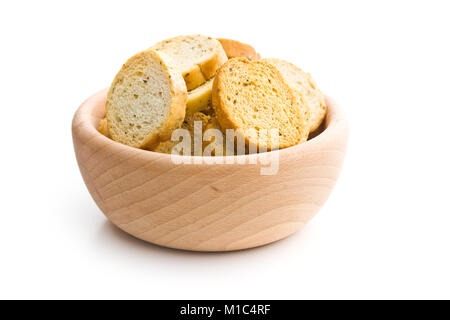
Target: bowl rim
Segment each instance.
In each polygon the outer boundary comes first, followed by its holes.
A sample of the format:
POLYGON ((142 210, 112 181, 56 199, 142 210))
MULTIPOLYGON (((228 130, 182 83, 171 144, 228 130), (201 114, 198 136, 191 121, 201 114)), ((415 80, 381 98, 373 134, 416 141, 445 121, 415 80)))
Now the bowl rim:
POLYGON ((241 161, 260 160, 259 158, 266 156, 271 153, 279 153, 280 157, 284 155, 295 153, 306 153, 311 150, 317 150, 321 145, 325 145, 329 142, 335 141, 337 137, 344 135, 346 139, 348 132, 348 125, 345 114, 341 107, 330 97, 325 94, 325 101, 327 105, 327 113, 326 117, 321 125, 324 129, 319 134, 303 143, 286 148, 262 153, 228 156, 196 156, 174 155, 135 148, 115 141, 106 137, 98 131, 94 123, 96 123, 105 115, 105 111, 98 106, 105 103, 108 88, 105 88, 92 95, 81 104, 75 113, 72 122, 72 135, 74 140, 78 137, 80 129, 85 134, 89 136, 89 140, 94 138, 107 144, 118 151, 139 153, 143 156, 153 158, 156 156, 162 159, 166 158, 169 162, 178 159, 181 161, 192 161, 189 162, 197 165, 206 164, 211 165, 211 162, 223 163, 232 158, 235 162, 241 160, 241 161))

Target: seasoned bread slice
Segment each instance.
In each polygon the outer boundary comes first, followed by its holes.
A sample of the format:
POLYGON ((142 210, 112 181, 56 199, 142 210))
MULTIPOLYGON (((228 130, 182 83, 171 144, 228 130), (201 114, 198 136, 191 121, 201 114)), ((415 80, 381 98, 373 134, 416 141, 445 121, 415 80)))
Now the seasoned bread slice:
POLYGON ((318 89, 316 84, 309 73, 307 73, 291 63, 280 59, 271 58, 262 60, 275 66, 281 73, 289 85, 295 90, 297 90, 303 93, 304 98, 309 106, 310 118, 309 122, 310 132, 312 132, 318 128, 326 116, 327 108, 323 93, 318 89))
POLYGON ((186 115, 191 115, 195 113, 203 110, 207 108, 211 103, 211 95, 213 80, 213 78, 204 83, 204 84, 195 89, 188 92, 188 98, 186 106, 186 115))
POLYGON ((255 145, 260 148, 265 146, 269 150, 278 147, 259 129, 264 129, 268 133, 272 129, 279 129, 279 148, 286 148, 306 141, 309 131, 308 120, 305 116, 305 110, 307 106, 302 97, 298 99, 291 88, 287 85, 279 71, 271 64, 261 61, 251 61, 245 58, 235 58, 230 60, 218 71, 213 84, 212 101, 218 121, 223 129, 235 129, 237 134, 244 136, 247 146, 255 145), (251 130, 256 130, 258 134, 253 134, 251 130))
POLYGON ((253 47, 247 44, 235 40, 219 38, 220 39, 218 39, 222 46, 229 59, 239 57, 243 57, 247 58, 251 60, 256 60, 260 59, 260 56, 253 47))
POLYGON ((218 130, 218 131, 222 132, 222 141, 216 141, 214 137, 211 137, 211 141, 204 141, 203 148, 204 146, 204 153, 206 148, 212 151, 210 152, 212 156, 231 156, 236 154, 234 148, 227 146, 226 141, 226 135, 223 131, 215 115, 212 115, 206 126, 205 131, 212 129, 218 130))
POLYGON ((108 129, 113 140, 138 148, 151 148, 157 145, 159 141, 164 141, 170 139, 172 131, 182 125, 185 115, 185 109, 187 98, 187 92, 185 83, 180 73, 172 66, 170 58, 162 53, 151 50, 146 50, 135 55, 126 62, 116 76, 108 92, 106 104, 106 114, 108 129))
POLYGON ((109 138, 111 138, 108 128, 107 123, 107 121, 106 117, 102 119, 99 124, 98 131, 105 136, 109 138))
POLYGON ((227 61, 227 57, 219 41, 215 39, 201 35, 189 35, 187 36, 180 36, 163 41, 156 44, 151 49, 170 55, 173 59, 176 67, 183 76, 188 90, 193 90, 214 76, 217 70, 227 61))
MULTIPOLYGON (((193 155, 195 154, 194 145, 194 138, 196 137, 194 131, 195 121, 200 121, 202 124, 202 129, 199 135, 202 135, 206 127, 210 120, 210 116, 204 114, 200 112, 197 112, 191 115, 187 115, 185 119, 181 128, 189 131, 191 138, 191 154, 193 155)), ((180 143, 180 141, 175 141, 170 140, 159 143, 157 147, 152 150, 156 152, 171 154, 174 147, 180 143)), ((179 154, 182 152, 179 150, 175 153, 179 154)))
POLYGON ((214 109, 212 105, 212 101, 211 104, 209 104, 206 108, 201 111, 203 113, 212 117, 215 117, 214 109))

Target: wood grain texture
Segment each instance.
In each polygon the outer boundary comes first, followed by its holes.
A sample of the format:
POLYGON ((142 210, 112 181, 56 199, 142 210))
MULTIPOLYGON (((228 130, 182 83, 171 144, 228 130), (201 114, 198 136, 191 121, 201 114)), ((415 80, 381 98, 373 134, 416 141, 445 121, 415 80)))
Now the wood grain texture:
MULTIPOLYGON (((74 148, 81 173, 88 189, 100 209, 111 222, 126 232, 145 241, 172 248, 200 251, 228 251, 256 247, 284 238, 298 230, 316 214, 328 197, 336 182, 344 159, 348 135, 348 126, 341 110, 327 97, 328 112, 323 132, 303 144, 278 151, 279 161, 279 172, 274 175, 260 175, 261 164, 207 164, 205 158, 197 157, 199 164, 173 164, 170 155, 135 149, 108 139, 96 130, 105 113, 106 90, 102 90, 85 101, 75 114, 72 125, 74 148)), ((237 157, 259 160, 262 155, 256 154, 237 157)))

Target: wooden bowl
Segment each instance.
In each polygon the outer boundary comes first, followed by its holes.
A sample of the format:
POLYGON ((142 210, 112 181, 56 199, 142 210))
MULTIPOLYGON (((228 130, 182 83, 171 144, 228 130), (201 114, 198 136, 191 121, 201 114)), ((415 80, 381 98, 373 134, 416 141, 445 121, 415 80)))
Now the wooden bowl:
POLYGON ((344 158, 348 136, 347 122, 336 104, 327 97, 328 114, 321 133, 303 144, 270 153, 274 158, 278 157, 279 171, 273 175, 261 175, 261 169, 268 166, 259 162, 265 154, 259 154, 229 157, 213 157, 234 161, 245 161, 247 164, 206 164, 212 157, 187 157, 177 156, 173 159, 192 160, 193 164, 175 164, 170 155, 136 149, 113 141, 100 134, 96 129, 105 112, 106 90, 102 90, 85 101, 75 114, 72 125, 73 140, 76 156, 81 173, 90 193, 101 210, 111 222, 126 232, 140 239, 159 245, 173 248, 198 251, 229 251, 255 247, 270 243, 286 237, 297 231, 317 213, 328 197, 339 175, 344 158))

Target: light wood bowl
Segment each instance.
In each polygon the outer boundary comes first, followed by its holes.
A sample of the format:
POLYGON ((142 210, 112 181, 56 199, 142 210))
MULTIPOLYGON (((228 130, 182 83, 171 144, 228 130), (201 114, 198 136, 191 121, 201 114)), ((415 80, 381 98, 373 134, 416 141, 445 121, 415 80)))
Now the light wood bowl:
MULTIPOLYGON (((279 161, 279 172, 274 175, 260 175, 261 164, 206 164, 204 158, 200 157, 201 164, 173 164, 170 155, 136 149, 113 141, 100 134, 96 129, 105 112, 106 90, 102 90, 85 101, 75 114, 72 125, 73 140, 76 156, 81 173, 89 191, 100 209, 110 221, 121 229, 137 238, 159 245, 173 248, 197 251, 228 251, 256 247, 287 237, 298 230, 315 215, 328 198, 339 175, 344 158, 348 136, 348 125, 342 113, 332 100, 327 97, 328 113, 321 133, 306 143, 278 151, 279 161)), ((260 159, 261 153, 236 157, 260 159)))

